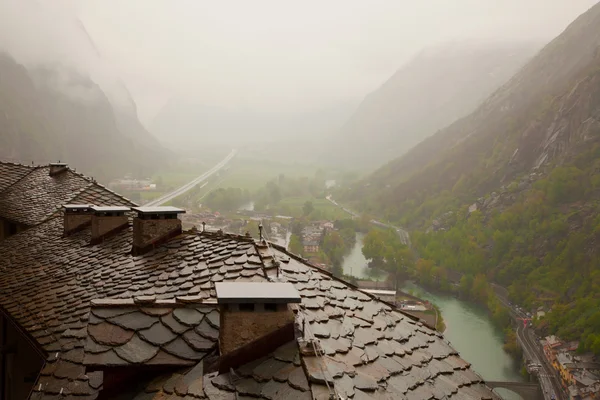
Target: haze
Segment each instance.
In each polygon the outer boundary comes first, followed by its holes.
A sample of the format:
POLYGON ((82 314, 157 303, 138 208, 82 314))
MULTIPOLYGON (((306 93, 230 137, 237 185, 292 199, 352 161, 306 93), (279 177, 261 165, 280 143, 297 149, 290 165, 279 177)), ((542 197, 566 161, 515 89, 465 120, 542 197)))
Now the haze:
POLYGON ((64 0, 35 3, 3 0, 0 6, 0 45, 23 63, 58 62, 76 65, 96 75, 109 75, 116 80, 122 79, 133 94, 142 122, 148 125, 170 98, 185 96, 207 106, 245 109, 262 112, 285 112, 317 109, 345 102, 356 102, 387 80, 409 57, 427 46, 456 40, 545 41, 558 34, 577 16, 594 4, 594 0, 487 0, 433 0, 425 2, 391 0, 361 1, 356 0, 287 2, 269 0, 251 1, 179 1, 137 0, 113 2, 91 0, 78 2, 64 0), (77 18, 83 24, 101 56, 100 61, 78 29, 77 18))

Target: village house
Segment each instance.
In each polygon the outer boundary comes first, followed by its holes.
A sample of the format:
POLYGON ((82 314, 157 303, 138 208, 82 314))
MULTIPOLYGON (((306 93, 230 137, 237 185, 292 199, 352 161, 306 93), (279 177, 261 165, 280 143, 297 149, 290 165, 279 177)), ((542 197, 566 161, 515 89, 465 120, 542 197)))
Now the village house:
POLYGON ((557 336, 552 335, 545 338, 543 342, 543 350, 546 357, 551 364, 555 363, 557 350, 563 344, 557 336))
POLYGON ((304 253, 318 253, 320 249, 320 245, 325 231, 320 225, 319 223, 314 223, 305 227, 302 231, 302 241, 303 249, 304 253))
POLYGON ((303 249, 304 253, 315 253, 319 252, 320 247, 320 243, 319 242, 316 238, 312 237, 306 237, 304 238, 303 239, 303 249))
POLYGON ((577 354, 578 342, 574 341, 564 342, 558 337, 553 335, 545 338, 542 342, 545 355, 559 375, 561 379, 561 383, 568 392, 571 400, 595 399, 600 398, 600 363, 595 361, 595 357, 591 354, 577 354))
POLYGON ((65 400, 121 399, 160 400, 309 399, 499 399, 441 335, 412 317, 274 245, 245 236, 198 230, 183 231, 180 216, 186 211, 173 207, 141 207, 70 169, 66 164, 32 167, 0 162, 0 313, 0 399, 65 400))

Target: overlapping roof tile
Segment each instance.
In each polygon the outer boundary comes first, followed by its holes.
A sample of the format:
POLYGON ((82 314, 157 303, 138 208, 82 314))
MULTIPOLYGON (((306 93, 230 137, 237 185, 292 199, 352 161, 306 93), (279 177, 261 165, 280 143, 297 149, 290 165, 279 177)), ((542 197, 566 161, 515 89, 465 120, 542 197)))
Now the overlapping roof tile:
POLYGON ((107 305, 92 306, 88 323, 84 362, 88 366, 123 366, 139 364, 186 367, 194 365, 209 353, 215 349, 219 326, 219 319, 208 317, 219 312, 214 305, 192 304, 180 303, 135 305, 133 301, 117 302, 107 305))
POLYGON ((48 167, 28 167, 16 164, 0 163, 0 217, 29 226, 35 225, 44 221, 54 214, 62 205, 75 202, 94 204, 121 205, 136 205, 133 202, 109 190, 90 179, 69 169, 57 175, 50 176, 48 167))
MULTIPOLYGON (((54 211, 45 206, 30 217, 21 216, 23 221, 46 221, 0 243, 0 305, 48 356, 31 399, 94 399, 103 387, 103 372, 94 369, 156 365, 172 368, 138 393, 138 399, 228 399, 258 397, 270 399, 327 399, 333 390, 344 398, 365 399, 480 399, 496 397, 440 334, 383 302, 279 249, 253 242, 250 238, 210 232, 185 232, 146 254, 131 256, 132 228, 123 230, 99 244, 90 245, 90 231, 84 230, 63 238, 62 220, 55 210, 57 204, 66 199, 98 204, 127 204, 125 199, 86 180, 80 185, 75 178, 73 184, 65 183, 67 189, 39 197, 52 204, 54 211), (215 283, 225 281, 268 281, 275 279, 293 283, 303 299, 296 309, 296 322, 301 336, 260 359, 220 375, 203 370, 203 359, 217 352, 215 344, 219 336, 219 314, 215 306, 215 283)), ((53 182, 43 190, 55 191, 53 182)), ((32 188, 24 185, 31 195, 32 188)))
POLYGON ((0 193, 2 192, 21 179, 29 173, 35 169, 36 167, 19 164, 7 162, 0 162, 0 193))
POLYGON ((27 225, 34 225, 40 223, 50 214, 56 210, 56 206, 67 203, 74 195, 92 184, 83 177, 68 170, 55 176, 49 176, 49 167, 41 167, 34 170, 25 177, 14 184, 0 194, 0 212, 2 217, 27 225))

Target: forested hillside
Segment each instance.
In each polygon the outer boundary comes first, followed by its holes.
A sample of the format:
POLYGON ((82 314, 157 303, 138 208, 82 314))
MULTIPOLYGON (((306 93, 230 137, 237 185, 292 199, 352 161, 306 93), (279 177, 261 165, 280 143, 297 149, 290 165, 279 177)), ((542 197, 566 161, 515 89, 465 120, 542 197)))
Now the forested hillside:
POLYGON ((581 350, 590 349, 600 355, 600 150, 600 3, 578 18, 505 85, 490 97, 475 112, 450 126, 419 145, 405 156, 389 164, 344 194, 346 201, 353 201, 365 211, 382 214, 391 220, 413 229, 413 244, 420 259, 417 268, 421 275, 445 277, 449 269, 466 273, 460 286, 485 303, 490 292, 487 283, 496 282, 508 287, 512 298, 530 308, 541 307, 551 311, 539 325, 567 339, 581 339, 581 350))
POLYGON ((164 161, 168 154, 142 126, 138 120, 133 100, 129 109, 114 107, 99 86, 81 74, 61 67, 40 67, 28 70, 4 53, 0 53, 0 159, 24 162, 46 163, 59 160, 68 162, 72 166, 100 180, 106 180, 128 172, 137 175, 148 175, 164 161))

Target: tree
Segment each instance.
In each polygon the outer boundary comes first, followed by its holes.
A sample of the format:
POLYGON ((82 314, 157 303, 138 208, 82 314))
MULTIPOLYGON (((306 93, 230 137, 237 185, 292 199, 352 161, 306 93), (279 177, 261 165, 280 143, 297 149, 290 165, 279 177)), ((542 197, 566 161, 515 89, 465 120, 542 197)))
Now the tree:
POLYGON ((290 252, 295 253, 293 254, 303 255, 304 252, 302 242, 299 236, 295 234, 292 234, 290 239, 289 248, 290 252))
POLYGON ((366 259, 371 260, 376 264, 382 264, 385 254, 385 244, 383 236, 380 230, 372 230, 364 237, 363 242, 362 253, 366 259))
POLYGON ((296 236, 300 237, 302 236, 302 232, 306 226, 306 221, 302 219, 294 219, 291 224, 291 228, 292 234, 296 235, 296 236))
POLYGON ((435 267, 433 261, 421 258, 416 262, 416 270, 418 278, 420 282, 426 285, 431 285, 433 282, 432 271, 435 267))
POLYGON ((414 268, 414 258, 411 250, 405 245, 401 244, 397 244, 392 246, 387 247, 385 255, 386 265, 386 270, 395 277, 396 282, 401 275, 414 268))
POLYGON ((337 265, 335 264, 341 265, 345 254, 345 244, 343 239, 341 235, 336 231, 327 232, 323 241, 323 250, 329 259, 332 264, 337 265))
POLYGON ((314 210, 314 206, 312 202, 310 201, 306 201, 303 206, 303 214, 305 217, 311 214, 314 210))

